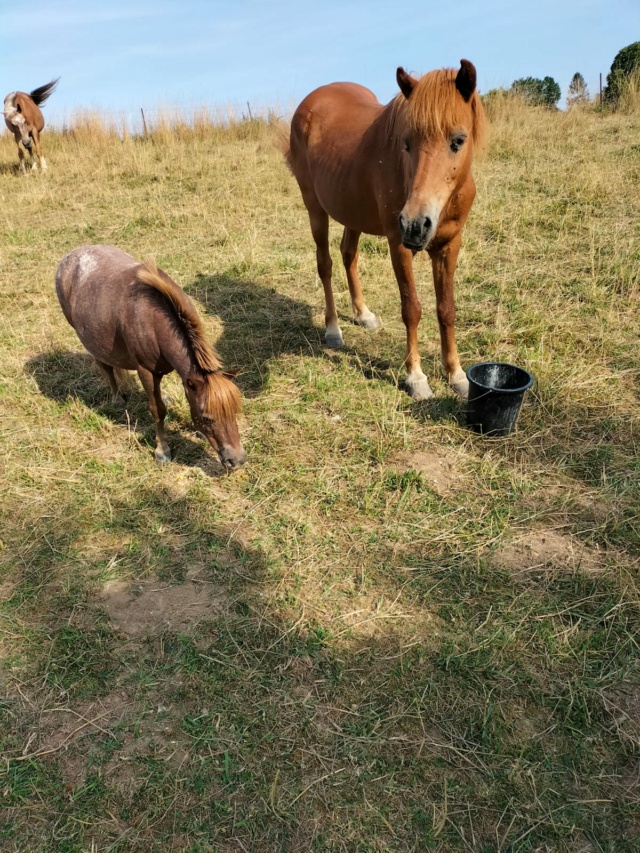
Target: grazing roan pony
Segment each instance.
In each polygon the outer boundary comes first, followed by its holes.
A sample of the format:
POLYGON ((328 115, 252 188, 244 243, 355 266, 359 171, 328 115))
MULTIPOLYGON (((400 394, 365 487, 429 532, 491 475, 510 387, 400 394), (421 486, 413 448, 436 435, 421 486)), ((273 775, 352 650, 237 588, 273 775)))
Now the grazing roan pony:
POLYGON ((476 194, 471 168, 474 153, 483 141, 485 120, 481 101, 476 89, 476 69, 468 60, 461 60, 460 69, 435 70, 417 80, 398 67, 396 77, 401 93, 383 107, 370 90, 353 83, 335 83, 316 89, 304 99, 293 115, 287 160, 301 190, 317 249, 318 272, 325 291, 326 345, 340 347, 343 343, 331 287, 332 260, 329 253, 328 230, 329 216, 345 226, 341 247, 356 324, 373 330, 379 323, 364 301, 357 271, 358 243, 361 232, 386 237, 400 292, 403 319, 407 335, 405 388, 416 401, 433 395, 428 381, 421 368, 417 331, 421 313, 412 270, 413 255, 425 249, 431 257, 441 342, 442 367, 451 387, 462 397, 468 396, 468 381, 461 367, 455 341, 453 279, 461 241, 461 231, 476 194))
POLYGON ((25 159, 25 152, 31 156, 33 169, 39 163, 42 170, 46 171, 47 167, 46 160, 42 154, 40 142, 40 134, 44 127, 44 120, 40 107, 45 102, 55 89, 60 78, 35 89, 29 94, 22 92, 12 92, 5 97, 4 104, 4 111, 5 123, 14 135, 18 150, 19 161, 21 170, 26 172, 25 159))
POLYGON ((240 440, 237 422, 241 399, 238 388, 224 371, 217 355, 205 337, 203 327, 193 302, 177 284, 151 261, 142 264, 120 249, 104 245, 89 245, 75 248, 62 259, 56 272, 56 290, 64 315, 108 379, 114 396, 118 393, 117 370, 136 370, 146 392, 156 428, 155 458, 159 462, 168 462, 171 456, 164 430, 166 407, 161 395, 160 384, 164 375, 176 370, 182 380, 194 424, 216 450, 223 465, 229 469, 239 468, 247 459, 240 440))

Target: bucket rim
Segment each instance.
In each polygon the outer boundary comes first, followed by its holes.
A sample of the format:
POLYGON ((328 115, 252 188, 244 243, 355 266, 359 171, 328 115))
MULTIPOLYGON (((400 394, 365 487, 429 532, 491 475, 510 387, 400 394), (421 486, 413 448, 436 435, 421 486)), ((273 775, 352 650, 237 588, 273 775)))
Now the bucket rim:
POLYGON ((528 390, 533 384, 535 380, 534 376, 525 368, 508 362, 492 361, 485 361, 472 364, 465 372, 468 380, 474 383, 477 387, 501 394, 521 394, 528 390), (522 372, 528 377, 527 381, 522 385, 515 388, 497 388, 485 384, 470 376, 470 372, 475 368, 483 367, 485 366, 495 366, 508 367, 522 372))

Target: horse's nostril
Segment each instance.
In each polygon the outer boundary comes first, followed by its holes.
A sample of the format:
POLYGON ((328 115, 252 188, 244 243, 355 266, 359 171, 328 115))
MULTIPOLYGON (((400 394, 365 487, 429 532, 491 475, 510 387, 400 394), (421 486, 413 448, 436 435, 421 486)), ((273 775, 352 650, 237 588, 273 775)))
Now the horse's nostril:
POLYGON ((430 231, 432 226, 432 221, 429 217, 425 217, 424 222, 424 227, 426 231, 430 231))

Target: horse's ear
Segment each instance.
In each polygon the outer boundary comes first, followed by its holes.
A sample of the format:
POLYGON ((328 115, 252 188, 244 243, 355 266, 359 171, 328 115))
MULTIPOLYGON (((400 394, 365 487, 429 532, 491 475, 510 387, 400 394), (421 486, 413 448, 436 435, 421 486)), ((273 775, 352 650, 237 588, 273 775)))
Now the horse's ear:
POLYGON ((398 67, 396 74, 397 83, 401 91, 407 99, 409 99, 417 82, 417 80, 409 75, 404 69, 403 67, 398 67))
POLYGON ((456 77, 456 87, 466 103, 468 102, 476 89, 476 70, 474 65, 469 61, 465 59, 460 59, 460 68, 456 77))

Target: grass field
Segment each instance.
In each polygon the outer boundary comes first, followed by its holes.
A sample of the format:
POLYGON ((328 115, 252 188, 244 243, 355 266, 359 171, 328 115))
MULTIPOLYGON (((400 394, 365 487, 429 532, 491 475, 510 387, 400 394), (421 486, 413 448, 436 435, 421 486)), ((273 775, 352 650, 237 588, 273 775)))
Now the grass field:
POLYGON ((513 360, 536 375, 514 434, 506 439, 484 439, 463 428, 463 410, 438 373, 439 347, 428 260, 417 259, 424 365, 437 397, 416 404, 398 387, 405 348, 398 296, 384 240, 363 237, 360 264, 367 302, 384 323, 375 334, 351 325, 346 281, 338 263, 339 227, 332 228, 337 298, 347 347, 339 353, 323 348, 323 302, 306 212, 278 151, 275 122, 160 127, 147 139, 120 137, 93 120, 42 138, 50 172, 19 176, 13 139, 0 136, 0 389, 2 526, 0 530, 0 849, 46 853, 417 851, 632 853, 640 849, 640 456, 638 312, 640 307, 640 115, 537 111, 513 103, 495 107, 488 153, 475 167, 478 190, 457 272, 458 340, 463 366, 486 359, 513 360), (56 304, 54 270, 65 252, 82 243, 112 243, 141 258, 152 255, 195 299, 226 366, 235 369, 245 399, 242 433, 249 460, 242 472, 226 478, 192 426, 179 381, 168 376, 169 436, 175 461, 161 468, 153 464, 153 424, 141 391, 115 404, 56 304))

